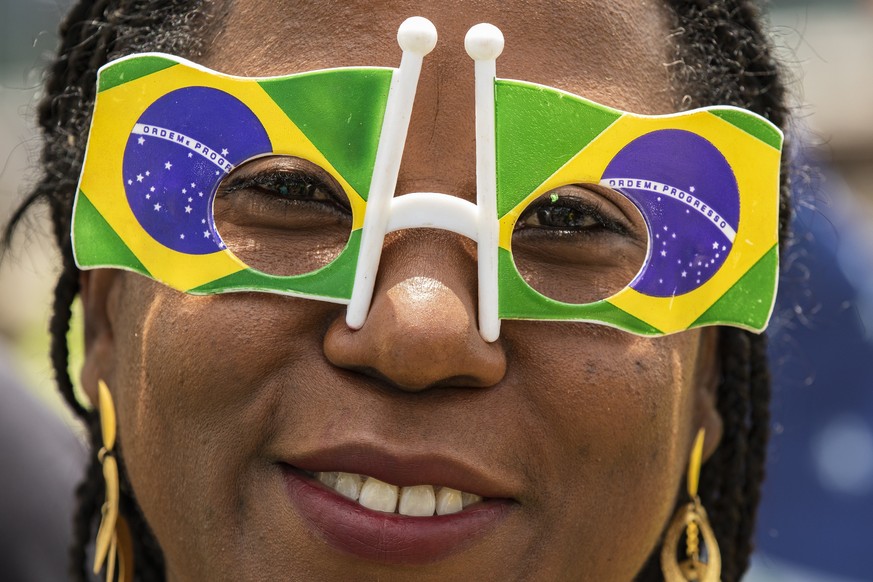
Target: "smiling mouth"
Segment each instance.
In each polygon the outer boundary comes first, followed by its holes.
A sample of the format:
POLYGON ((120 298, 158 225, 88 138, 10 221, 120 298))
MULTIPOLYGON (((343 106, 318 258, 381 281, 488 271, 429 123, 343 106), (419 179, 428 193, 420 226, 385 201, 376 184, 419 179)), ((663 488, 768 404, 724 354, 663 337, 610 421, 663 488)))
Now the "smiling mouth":
POLYGON ((300 471, 317 480, 328 488, 370 510, 387 513, 393 513, 413 517, 421 517, 450 515, 483 501, 483 497, 448 487, 425 484, 401 487, 362 474, 343 472, 318 472, 300 471))
POLYGON ((337 445, 284 458, 278 462, 284 479, 285 490, 295 513, 331 548, 363 560, 388 564, 425 564, 444 559, 490 537, 494 529, 515 514, 520 505, 515 499, 513 481, 500 478, 495 471, 486 471, 481 464, 433 453, 400 452, 392 448, 357 442, 337 445))

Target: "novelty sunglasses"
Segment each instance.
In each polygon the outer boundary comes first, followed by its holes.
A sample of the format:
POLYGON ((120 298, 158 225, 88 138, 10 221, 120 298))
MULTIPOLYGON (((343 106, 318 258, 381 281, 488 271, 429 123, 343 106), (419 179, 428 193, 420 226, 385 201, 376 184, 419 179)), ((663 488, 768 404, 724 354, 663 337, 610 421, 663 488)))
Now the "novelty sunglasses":
POLYGON ((620 111, 554 88, 496 77, 496 60, 503 49, 503 35, 493 25, 479 24, 469 30, 464 46, 475 64, 477 203, 435 191, 394 194, 422 61, 436 44, 436 30, 428 20, 414 16, 397 31, 403 58, 398 69, 361 67, 330 69, 279 77, 247 78, 224 75, 170 54, 136 54, 106 64, 99 70, 96 101, 73 213, 72 235, 75 260, 80 269, 110 267, 132 270, 192 295, 255 290, 347 304, 347 324, 357 330, 366 321, 386 233, 403 229, 434 228, 455 232, 477 242, 480 334, 489 342, 498 339, 501 319, 590 321, 642 335, 663 335, 705 325, 729 325, 760 332, 767 326, 775 297, 778 266, 778 216, 781 131, 760 115, 730 106, 715 106, 671 115, 647 116, 620 111))

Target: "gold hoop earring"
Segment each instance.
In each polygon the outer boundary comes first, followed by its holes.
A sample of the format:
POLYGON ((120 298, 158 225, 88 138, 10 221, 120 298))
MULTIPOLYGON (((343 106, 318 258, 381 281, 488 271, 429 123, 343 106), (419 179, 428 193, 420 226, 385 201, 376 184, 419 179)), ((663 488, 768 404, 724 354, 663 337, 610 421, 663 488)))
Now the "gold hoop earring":
POLYGON ((661 566, 666 582, 720 582, 721 566, 721 558, 716 539, 698 495, 698 488, 704 440, 704 429, 701 428, 697 435, 689 461, 687 482, 688 493, 692 501, 677 510, 665 534, 661 552, 661 566), (686 559, 681 562, 677 561, 678 547, 684 530, 685 537, 685 551, 686 559), (700 543, 701 533, 704 541, 707 557, 706 563, 701 560, 700 543))
POLYGON ((110 582, 114 581, 116 561, 118 562, 118 582, 133 582, 133 562, 132 539, 126 522, 119 512, 119 499, 120 495, 118 466, 113 451, 115 443, 117 426, 115 408, 110 391, 103 380, 98 380, 98 406, 103 444, 97 456, 102 465, 105 484, 105 500, 100 511, 102 515, 96 538, 93 571, 95 575, 100 573, 106 561, 106 581, 110 582))

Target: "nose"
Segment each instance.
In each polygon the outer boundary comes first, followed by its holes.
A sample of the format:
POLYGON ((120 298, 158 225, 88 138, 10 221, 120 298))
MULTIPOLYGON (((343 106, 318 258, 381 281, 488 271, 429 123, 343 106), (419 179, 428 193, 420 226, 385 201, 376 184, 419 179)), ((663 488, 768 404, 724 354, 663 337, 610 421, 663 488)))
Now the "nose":
POLYGON ((435 387, 484 387, 496 384, 506 373, 506 358, 501 342, 488 343, 482 339, 477 326, 476 305, 476 268, 474 251, 454 234, 425 230, 408 230, 389 235, 384 248, 371 306, 365 324, 357 331, 347 328, 343 317, 334 321, 324 338, 324 352, 329 361, 335 365, 381 379, 401 390, 416 392, 435 387))

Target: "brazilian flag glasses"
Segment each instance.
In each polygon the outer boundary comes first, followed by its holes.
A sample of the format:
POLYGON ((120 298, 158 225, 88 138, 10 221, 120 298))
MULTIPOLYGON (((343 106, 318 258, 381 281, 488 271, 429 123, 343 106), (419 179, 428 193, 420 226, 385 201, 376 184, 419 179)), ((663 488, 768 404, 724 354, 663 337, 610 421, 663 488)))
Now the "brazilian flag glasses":
POLYGON ((717 106, 664 116, 644 116, 617 110, 553 88, 496 77, 496 60, 504 46, 501 32, 489 24, 474 25, 466 37, 466 48, 475 65, 477 204, 444 193, 418 192, 394 195, 422 61, 436 44, 436 30, 428 20, 414 16, 397 31, 402 54, 399 68, 338 68, 279 77, 247 78, 225 75, 171 55, 147 52, 115 60, 100 69, 93 117, 73 213, 72 235, 75 260, 81 269, 110 267, 131 270, 190 294, 261 291, 348 304, 347 324, 356 329, 365 324, 386 233, 402 229, 435 228, 456 232, 478 242, 479 331, 488 342, 498 339, 501 319, 584 321, 604 324, 637 334, 657 336, 706 325, 729 325, 760 332, 767 326, 775 297, 778 266, 778 204, 782 132, 765 118, 735 107, 717 106))

